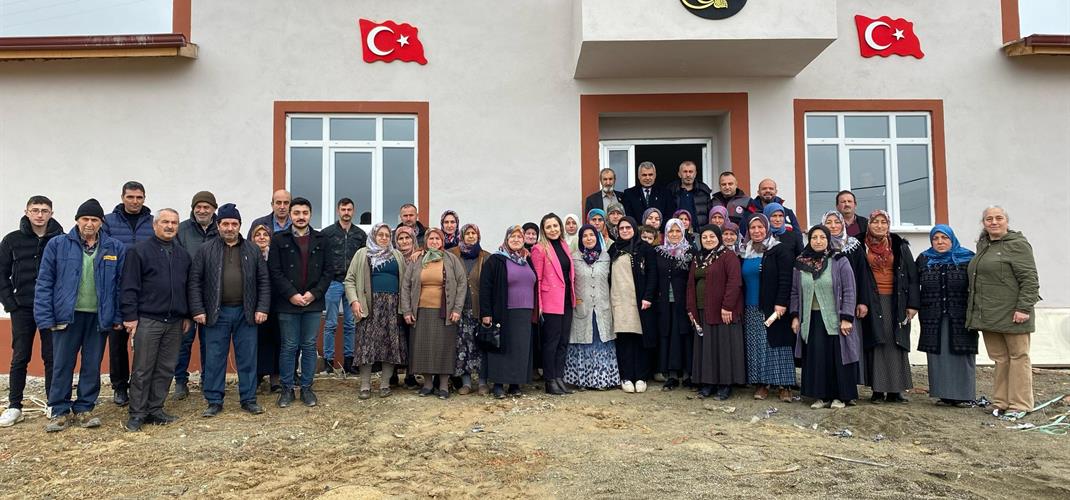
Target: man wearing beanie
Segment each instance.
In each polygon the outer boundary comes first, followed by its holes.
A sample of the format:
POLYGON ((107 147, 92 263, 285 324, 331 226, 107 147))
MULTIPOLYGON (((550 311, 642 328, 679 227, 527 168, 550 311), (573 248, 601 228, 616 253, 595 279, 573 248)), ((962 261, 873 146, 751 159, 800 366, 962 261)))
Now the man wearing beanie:
MULTIPOLYGON (((185 249, 191 259, 196 256, 200 248, 205 242, 218 237, 218 232, 216 224, 216 210, 218 206, 214 194, 208 191, 200 191, 193 196, 191 203, 191 209, 190 218, 179 225, 176 240, 179 246, 185 249)), ((190 327, 184 332, 174 373, 175 387, 174 398, 178 400, 185 399, 189 393, 188 385, 189 375, 188 369, 194 340, 200 338, 199 344, 200 360, 205 360, 205 343, 203 339, 203 333, 196 323, 191 323, 190 327)))
POLYGON ((242 409, 254 415, 264 411, 256 402, 257 325, 267 321, 271 297, 271 291, 267 266, 258 247, 241 236, 241 216, 235 205, 227 203, 219 207, 216 219, 219 237, 205 242, 194 258, 189 277, 188 293, 190 310, 194 321, 204 329, 202 337, 206 344, 206 354, 202 361, 202 390, 208 406, 201 416, 212 417, 222 413, 228 353, 233 342, 238 375, 240 403, 242 409))
POLYGON ((108 333, 122 327, 119 308, 120 276, 125 260, 125 245, 101 232, 104 214, 98 200, 90 199, 79 207, 75 218, 77 226, 64 236, 53 238, 45 247, 35 288, 34 317, 39 329, 51 331, 53 344, 53 381, 48 396, 48 404, 52 409, 52 418, 45 431, 59 432, 74 424, 87 428, 100 427, 100 419, 92 415, 100 389, 100 367, 108 333), (80 360, 77 400, 70 402, 73 371, 80 360))
MULTIPOLYGON (((136 243, 153 238, 151 210, 144 205, 145 197, 145 187, 138 181, 128 181, 122 186, 121 203, 114 208, 113 212, 104 217, 102 231, 105 235, 118 240, 127 248, 132 248, 136 243)), ((124 329, 120 328, 109 334, 109 363, 112 388, 114 392, 113 401, 120 406, 124 406, 128 403, 129 373, 130 364, 129 351, 129 336, 124 329)))

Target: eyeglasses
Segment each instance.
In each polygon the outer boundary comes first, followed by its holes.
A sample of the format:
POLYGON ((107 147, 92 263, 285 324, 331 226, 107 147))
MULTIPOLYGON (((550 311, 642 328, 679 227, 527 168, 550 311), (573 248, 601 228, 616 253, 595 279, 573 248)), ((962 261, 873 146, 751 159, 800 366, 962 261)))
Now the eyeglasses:
POLYGON ((32 209, 28 209, 27 212, 32 215, 48 215, 52 213, 52 210, 48 209, 44 209, 34 208, 32 209))

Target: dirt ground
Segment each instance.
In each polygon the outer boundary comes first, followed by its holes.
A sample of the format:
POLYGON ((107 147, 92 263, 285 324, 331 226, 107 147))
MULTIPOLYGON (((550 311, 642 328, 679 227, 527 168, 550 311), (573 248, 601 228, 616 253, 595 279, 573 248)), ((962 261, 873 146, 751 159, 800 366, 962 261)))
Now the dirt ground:
MULTIPOLYGON (((687 390, 659 392, 660 383, 644 394, 593 391, 552 398, 529 386, 524 397, 499 401, 475 395, 451 397, 448 401, 417 397, 412 391, 398 390, 389 398, 356 399, 356 380, 322 375, 315 383, 321 406, 278 409, 272 397, 260 396, 268 412, 254 417, 239 411, 230 385, 224 414, 211 420, 198 416, 205 405, 198 391, 182 402, 168 402, 167 410, 182 418, 170 426, 148 426, 140 433, 126 433, 119 427, 127 414, 109 401, 97 407, 105 426, 94 430, 75 428, 51 436, 42 431, 46 420, 40 412, 12 428, 0 430, 0 496, 15 498, 135 498, 157 497, 224 498, 531 497, 602 498, 788 497, 989 498, 1001 497, 1070 498, 1070 437, 1016 430, 982 410, 935 407, 924 393, 912 394, 908 405, 874 405, 864 401, 842 410, 811 410, 806 402, 754 401, 749 390, 738 390, 729 401, 700 400, 687 390), (819 454, 874 462, 868 465, 823 457, 819 454), (848 428, 852 437, 837 436, 848 428)), ((1070 372, 1036 369, 1037 405, 1070 392, 1070 372)), ((1025 421, 1040 425, 1070 409, 1059 402, 1028 416, 1025 421)), ((991 391, 992 368, 978 368, 980 395, 991 391)), ((926 387, 926 369, 915 366, 915 385, 926 387)), ((30 384, 41 398, 40 379, 30 384)))

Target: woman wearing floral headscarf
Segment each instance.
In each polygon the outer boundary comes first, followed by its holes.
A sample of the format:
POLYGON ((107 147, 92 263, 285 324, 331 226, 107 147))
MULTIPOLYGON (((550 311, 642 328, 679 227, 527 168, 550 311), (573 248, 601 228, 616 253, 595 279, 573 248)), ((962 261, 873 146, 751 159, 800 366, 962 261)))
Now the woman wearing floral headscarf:
MULTIPOLYGON (((468 283, 468 293, 466 297, 458 330, 457 345, 457 363, 454 375, 462 378, 462 385, 457 394, 468 395, 472 389, 472 375, 481 374, 483 352, 477 343, 476 330, 480 315, 479 308, 480 274, 486 258, 490 254, 480 248, 481 233, 479 227, 474 224, 465 224, 461 229, 461 243, 448 252, 458 257, 466 270, 468 283)), ((479 382, 479 394, 486 394, 489 389, 481 375, 479 382)))
POLYGON ((691 265, 687 283, 687 305, 690 316, 705 330, 701 336, 695 331, 693 341, 692 382, 699 385, 699 398, 711 397, 716 390, 716 399, 725 400, 731 395, 731 385, 741 385, 746 383, 746 356, 742 325, 743 304, 740 262, 735 253, 723 244, 721 230, 717 225, 709 224, 700 229, 698 240, 700 248, 691 265))
POLYGON ((451 210, 446 210, 442 215, 440 219, 441 228, 444 234, 443 250, 449 250, 457 246, 461 240, 461 233, 459 230, 459 217, 455 211, 451 210))
POLYGON ((691 246, 685 236, 686 228, 681 220, 673 218, 666 222, 664 239, 664 243, 657 247, 658 301, 658 371, 667 375, 662 390, 672 390, 679 386, 682 379, 689 383, 693 353, 692 348, 692 324, 687 316, 687 282, 692 256, 691 246))
POLYGON ((582 221, 577 215, 569 213, 563 219, 564 227, 564 237, 566 242, 569 246, 570 250, 576 250, 578 247, 578 232, 582 221))
POLYGON ((501 345, 498 350, 486 353, 485 366, 488 381, 493 383, 493 397, 503 399, 506 393, 504 385, 508 385, 508 395, 521 396, 520 385, 530 383, 532 370, 532 326, 538 313, 537 279, 524 242, 524 229, 518 225, 507 227, 504 240, 496 253, 486 258, 480 277, 480 312, 482 324, 488 326, 495 324, 500 326, 501 345))
POLYGON ((796 384, 793 348, 795 341, 787 314, 790 296, 794 254, 788 246, 781 243, 771 234, 769 221, 764 214, 755 214, 747 220, 747 239, 740 247, 745 305, 744 315, 747 358, 748 382, 757 386, 754 399, 765 400, 771 387, 778 387, 778 399, 789 403, 793 398, 789 387, 796 384))
POLYGON ((899 236, 890 232, 890 216, 885 210, 876 210, 871 213, 865 238, 866 258, 871 272, 870 291, 872 299, 863 329, 865 353, 866 384, 872 388, 873 394, 871 399, 872 403, 892 402, 907 403, 902 393, 913 386, 908 355, 910 347, 910 323, 920 307, 917 269, 907 241, 899 236))
POLYGON ((573 257, 577 298, 571 327, 570 340, 566 357, 565 382, 579 387, 602 390, 620 385, 620 379, 614 342, 615 337, 609 291, 610 258, 604 250, 596 227, 588 224, 579 229, 580 247, 573 257))
POLYGON ((975 364, 978 347, 978 332, 966 328, 966 317, 969 295, 969 280, 968 265, 975 256, 974 252, 962 247, 950 226, 939 224, 930 231, 931 247, 920 254, 916 260, 920 285, 921 307, 919 314, 921 332, 918 342, 918 350, 927 353, 929 396, 938 399, 938 404, 969 407, 976 396, 975 364))
POLYGON ((357 322, 354 364, 358 369, 361 377, 359 399, 368 399, 371 395, 371 374, 373 364, 381 362, 380 397, 387 397, 391 393, 389 385, 395 366, 405 362, 407 347, 398 321, 400 281, 407 264, 401 252, 395 249, 391 243, 391 231, 388 225, 380 223, 373 226, 367 246, 358 250, 350 262, 345 279, 346 296, 357 322))

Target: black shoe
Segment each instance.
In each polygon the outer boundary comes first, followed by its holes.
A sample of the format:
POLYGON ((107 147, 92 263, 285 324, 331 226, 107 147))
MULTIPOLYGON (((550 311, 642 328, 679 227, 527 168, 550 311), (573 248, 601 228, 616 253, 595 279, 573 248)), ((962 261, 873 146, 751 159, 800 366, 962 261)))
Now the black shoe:
POLYGON ((697 396, 702 399, 709 397, 713 394, 713 386, 709 385, 703 385, 698 391, 697 396))
POLYGON ((421 388, 418 392, 418 396, 420 397, 424 397, 432 395, 434 392, 434 390, 430 388, 421 388))
POLYGON ((350 357, 344 357, 343 365, 342 367, 344 372, 350 375, 357 374, 358 372, 353 365, 354 357, 348 356, 350 357))
POLYGON ((416 389, 419 385, 414 375, 410 374, 407 374, 404 380, 404 386, 409 389, 416 389))
POLYGON ((910 401, 901 395, 901 393, 888 393, 886 396, 885 401, 892 403, 907 403, 910 401))
POLYGON ((156 425, 166 425, 177 421, 179 417, 167 413, 162 410, 156 413, 148 415, 144 420, 145 423, 156 425))
POLYGON ((333 374, 335 370, 334 369, 334 364, 333 359, 332 359, 326 358, 328 359, 324 359, 324 372, 328 374, 333 374))
POLYGON ((546 394, 553 395, 566 395, 557 385, 555 380, 547 380, 545 383, 545 390, 546 394))
POLYGON ((559 389, 566 394, 572 394, 576 391, 571 390, 562 378, 556 378, 556 382, 559 389))
POLYGON ((441 390, 437 391, 437 397, 442 400, 446 400, 450 397, 450 393, 448 389, 443 389, 445 390, 441 390))
POLYGON ((289 407, 295 399, 294 390, 291 388, 287 389, 283 389, 280 394, 277 400, 277 406, 281 408, 289 407))
POLYGON ((456 376, 450 376, 450 385, 453 390, 459 390, 464 385, 462 377, 456 376))
POLYGON ((496 399, 505 399, 505 392, 503 386, 500 384, 494 384, 492 391, 493 397, 496 399))
POLYGON ((208 418, 215 417, 223 411, 223 407, 222 404, 214 403, 210 403, 206 409, 202 414, 202 417, 208 418))
POLYGON ((264 410, 261 406, 254 402, 246 402, 241 404, 241 409, 249 413, 254 415, 258 415, 264 413, 264 410))
POLYGON ((885 397, 885 393, 881 392, 874 392, 870 400, 874 404, 880 404, 884 402, 885 397))
POLYGON ((389 378, 388 384, 390 386, 395 387, 399 385, 399 378, 396 372, 389 378))
POLYGON ((113 400, 115 404, 121 407, 127 406, 129 402, 128 388, 119 388, 114 390, 113 400))
POLYGON ((715 399, 722 401, 728 399, 731 395, 732 389, 730 385, 725 385, 719 387, 716 391, 715 395, 715 399))
POLYGON ((507 393, 510 396, 515 397, 519 397, 523 396, 521 389, 519 384, 510 384, 507 393))
POLYGON ((668 378, 663 385, 662 390, 665 391, 670 391, 675 389, 679 385, 679 381, 675 378, 668 378))
POLYGON ((282 386, 278 384, 276 384, 270 386, 270 392, 273 393, 281 393, 282 391, 282 386))
POLYGON ((303 404, 308 407, 313 407, 318 404, 318 400, 316 396, 311 387, 306 388, 302 388, 300 392, 300 397, 303 404))
POLYGON ((128 432, 136 432, 140 431, 142 426, 146 422, 140 417, 130 417, 124 425, 124 429, 128 432))
POLYGON ((189 395, 189 389, 187 381, 176 381, 174 392, 172 398, 175 400, 182 400, 186 399, 189 395))

